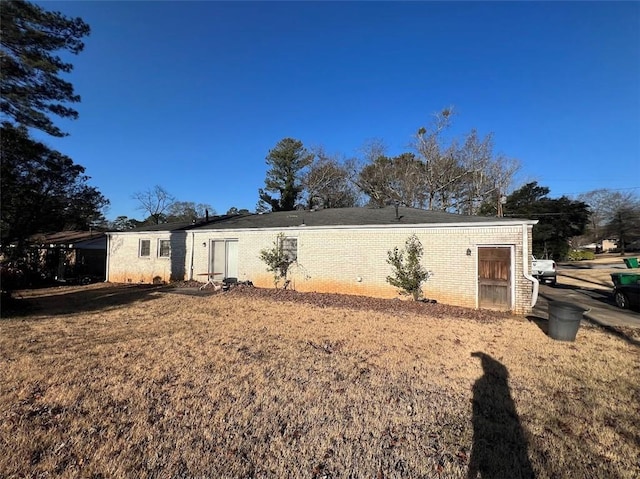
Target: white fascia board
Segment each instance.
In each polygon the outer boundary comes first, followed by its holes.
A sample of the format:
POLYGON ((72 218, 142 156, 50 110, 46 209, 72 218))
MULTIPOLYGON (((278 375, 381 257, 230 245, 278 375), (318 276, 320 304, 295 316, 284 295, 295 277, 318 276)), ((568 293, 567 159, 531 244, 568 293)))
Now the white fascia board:
POLYGON ((538 223, 538 220, 528 220, 526 221, 492 222, 486 222, 472 223, 466 222, 462 223, 426 223, 394 225, 395 224, 375 225, 343 225, 321 226, 308 226, 304 225, 260 228, 204 228, 189 230, 195 233, 212 233, 210 232, 240 233, 262 231, 305 230, 367 230, 390 229, 410 229, 414 228, 427 229, 460 228, 506 227, 522 226, 524 224, 534 225, 538 223))
POLYGON ((111 232, 106 234, 111 236, 124 235, 137 235, 135 236, 144 235, 167 235, 179 233, 186 233, 185 230, 176 231, 166 230, 159 230, 157 231, 143 231, 137 232, 131 231, 111 232))

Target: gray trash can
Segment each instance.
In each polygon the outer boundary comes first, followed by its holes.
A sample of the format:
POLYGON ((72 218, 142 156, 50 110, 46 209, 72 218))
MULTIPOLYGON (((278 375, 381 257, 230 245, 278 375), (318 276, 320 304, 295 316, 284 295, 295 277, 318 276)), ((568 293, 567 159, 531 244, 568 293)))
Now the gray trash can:
POLYGON ((575 341, 576 336, 584 313, 587 309, 578 305, 561 301, 551 301, 549 304, 549 323, 548 334, 553 339, 563 341, 575 341))

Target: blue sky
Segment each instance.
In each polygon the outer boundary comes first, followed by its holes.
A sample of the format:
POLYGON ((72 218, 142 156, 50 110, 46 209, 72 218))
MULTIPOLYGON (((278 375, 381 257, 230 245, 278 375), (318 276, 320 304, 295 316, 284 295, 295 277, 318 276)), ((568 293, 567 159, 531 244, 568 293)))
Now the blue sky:
POLYGON ((366 140, 379 137, 387 144, 389 155, 406 151, 414 133, 442 108, 453 105, 458 113, 450 135, 460 135, 473 128, 495 135, 495 151, 521 160, 520 183, 534 180, 551 188, 551 196, 573 195, 600 187, 640 192, 640 2, 569 3, 475 2, 422 3, 311 2, 39 2, 44 8, 83 18, 93 28, 83 53, 72 59, 75 69, 68 77, 82 98, 79 120, 56 122, 71 135, 62 139, 46 138, 47 142, 85 166, 91 182, 112 202, 106 217, 122 215, 144 219, 131 195, 159 184, 180 200, 211 204, 219 214, 232 206, 254 210, 266 174, 265 156, 284 137, 298 138, 308 147, 322 145, 329 152, 355 157, 366 140))

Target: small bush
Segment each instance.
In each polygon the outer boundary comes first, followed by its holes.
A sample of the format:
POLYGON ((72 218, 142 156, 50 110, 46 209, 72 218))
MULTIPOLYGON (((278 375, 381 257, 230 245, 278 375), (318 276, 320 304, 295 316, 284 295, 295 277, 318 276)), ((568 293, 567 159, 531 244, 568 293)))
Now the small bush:
POLYGON ((402 294, 411 295, 415 301, 420 299, 422 295, 422 285, 429 278, 429 274, 420 263, 423 253, 423 248, 421 243, 415 235, 411 235, 405 242, 405 249, 400 250, 396 247, 392 250, 388 252, 388 257, 387 261, 394 269, 393 276, 388 276, 386 279, 388 283, 400 289, 402 294))
POLYGON ((569 252, 568 256, 568 260, 571 261, 591 260, 595 259, 595 253, 591 251, 575 250, 569 252))
POLYGON ((272 247, 260 251, 260 258, 267 266, 267 271, 273 273, 274 283, 275 288, 277 289, 281 280, 285 280, 285 287, 287 283, 287 275, 290 267, 295 261, 284 248, 284 241, 285 237, 283 233, 280 233, 274 242, 272 247))

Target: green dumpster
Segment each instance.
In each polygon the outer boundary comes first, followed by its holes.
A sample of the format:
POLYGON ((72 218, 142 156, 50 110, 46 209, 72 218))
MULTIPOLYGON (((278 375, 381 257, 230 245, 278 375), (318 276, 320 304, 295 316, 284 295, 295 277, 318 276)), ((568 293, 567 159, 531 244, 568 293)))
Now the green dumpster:
POLYGON ((634 273, 611 273, 611 277, 613 282, 615 286, 621 285, 625 285, 634 284, 640 282, 640 274, 634 273))
POLYGON ((639 264, 638 259, 639 258, 633 257, 629 258, 624 258, 623 260, 627 268, 639 268, 639 264))

